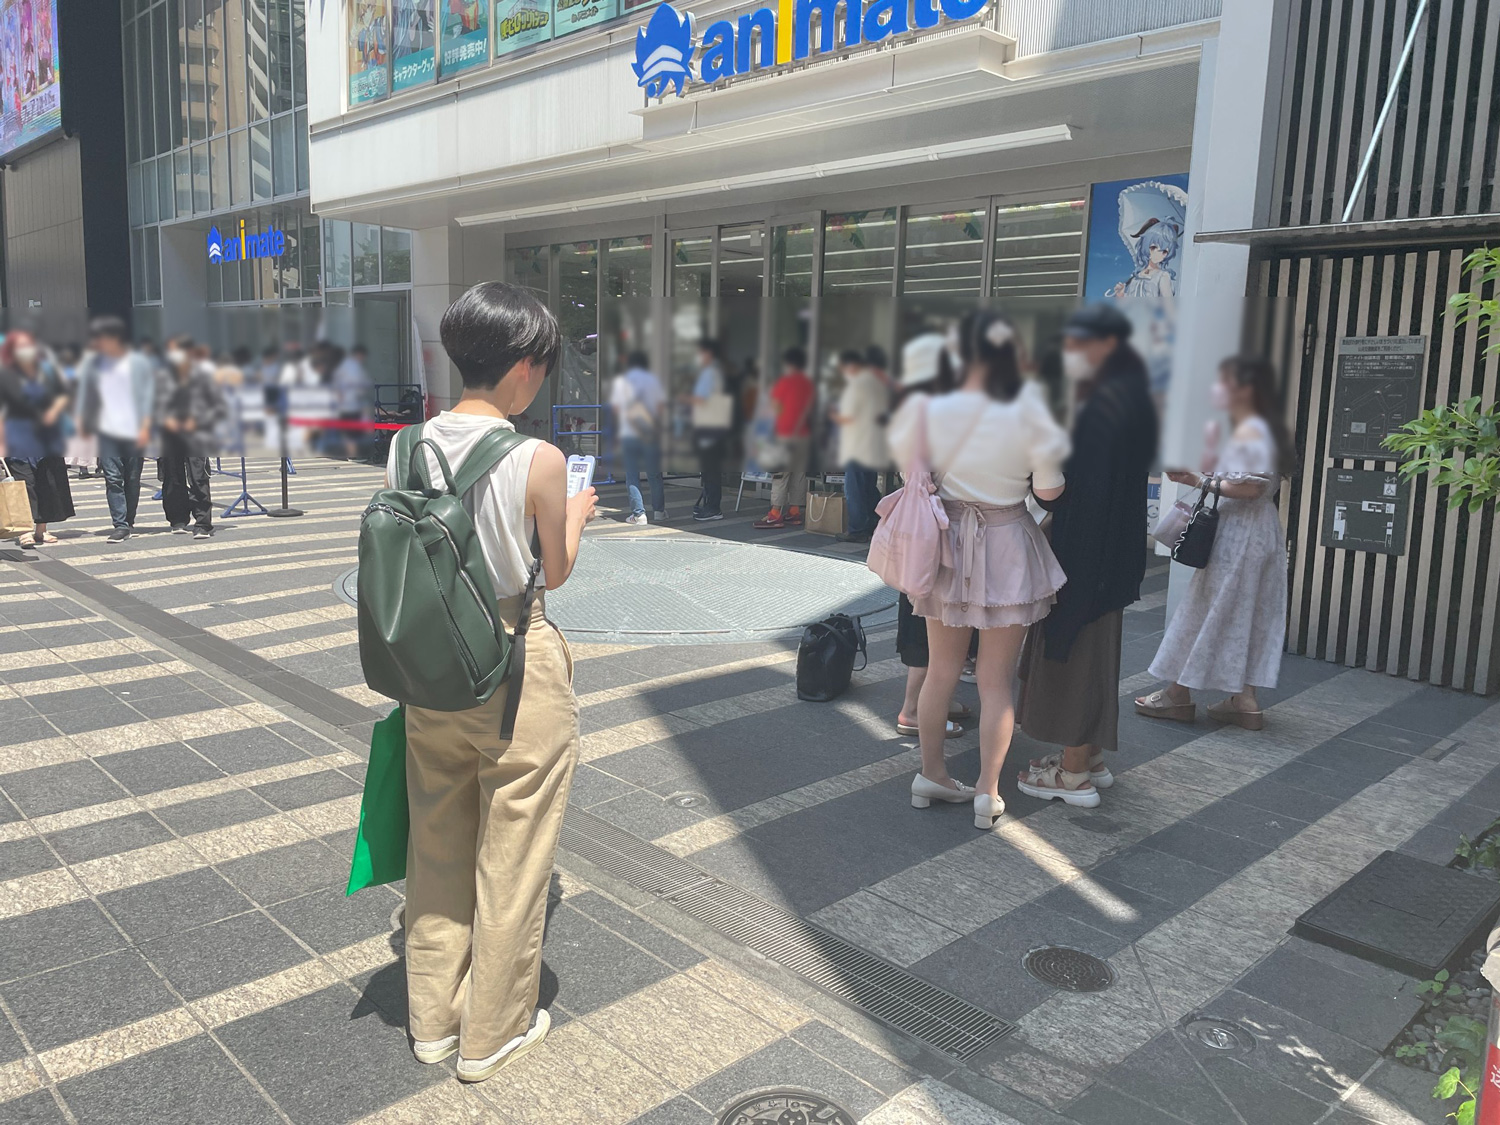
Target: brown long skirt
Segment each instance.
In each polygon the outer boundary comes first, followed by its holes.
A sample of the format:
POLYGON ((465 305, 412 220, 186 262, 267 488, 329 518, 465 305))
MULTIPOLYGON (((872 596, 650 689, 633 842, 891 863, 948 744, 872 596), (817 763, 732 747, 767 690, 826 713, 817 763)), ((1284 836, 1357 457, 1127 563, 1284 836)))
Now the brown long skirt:
POLYGON ((1090 745, 1111 751, 1118 748, 1119 686, 1123 611, 1116 610, 1086 625, 1076 638, 1067 661, 1048 660, 1042 653, 1044 646, 1040 629, 1029 630, 1020 661, 1021 690, 1016 713, 1017 723, 1027 735, 1039 741, 1065 746, 1090 745))

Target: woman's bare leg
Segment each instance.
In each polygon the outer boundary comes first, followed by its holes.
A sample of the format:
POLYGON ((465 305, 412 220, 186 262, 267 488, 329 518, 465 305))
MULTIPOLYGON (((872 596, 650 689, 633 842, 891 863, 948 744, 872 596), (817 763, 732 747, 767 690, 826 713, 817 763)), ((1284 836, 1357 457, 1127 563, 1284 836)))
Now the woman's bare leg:
POLYGON ((944 751, 949 710, 967 652, 971 629, 947 627, 941 621, 929 618, 927 622, 929 647, 929 664, 920 691, 917 711, 922 760, 922 773, 928 780, 951 787, 944 751))
POLYGON ((1014 707, 1013 684, 1021 647, 1026 631, 1024 625, 981 630, 976 673, 980 699, 979 723, 981 768, 976 787, 976 793, 998 798, 1000 773, 1011 744, 1014 728, 1014 707))

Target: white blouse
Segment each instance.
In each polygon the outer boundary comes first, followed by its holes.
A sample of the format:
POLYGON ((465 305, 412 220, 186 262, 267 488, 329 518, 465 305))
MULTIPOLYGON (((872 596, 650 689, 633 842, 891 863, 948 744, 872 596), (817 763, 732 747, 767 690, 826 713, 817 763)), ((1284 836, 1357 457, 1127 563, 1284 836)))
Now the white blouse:
POLYGON ((897 464, 907 470, 917 456, 920 438, 918 423, 925 403, 927 448, 942 499, 1007 506, 1025 502, 1031 484, 1040 489, 1057 488, 1064 484, 1062 465, 1070 451, 1070 440, 1052 416, 1038 384, 1028 381, 1014 400, 1004 404, 979 391, 958 391, 938 396, 912 395, 891 419, 888 438, 897 464))

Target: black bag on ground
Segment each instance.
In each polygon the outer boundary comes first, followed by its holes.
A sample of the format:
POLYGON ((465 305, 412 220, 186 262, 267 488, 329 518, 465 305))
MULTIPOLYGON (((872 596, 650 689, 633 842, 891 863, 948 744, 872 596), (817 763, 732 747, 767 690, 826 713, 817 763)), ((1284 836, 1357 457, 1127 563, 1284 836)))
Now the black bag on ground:
POLYGON ((1207 506, 1208 488, 1201 493, 1185 527, 1171 553, 1172 559, 1181 564, 1197 569, 1205 568, 1210 560, 1219 522, 1218 506, 1220 495, 1219 481, 1215 478, 1210 486, 1214 500, 1212 508, 1207 506))
POLYGON ((797 665, 797 697, 803 701, 826 702, 837 698, 850 684, 856 654, 863 658, 859 668, 863 669, 867 665, 866 638, 859 620, 843 614, 836 614, 805 628, 799 643, 797 665))

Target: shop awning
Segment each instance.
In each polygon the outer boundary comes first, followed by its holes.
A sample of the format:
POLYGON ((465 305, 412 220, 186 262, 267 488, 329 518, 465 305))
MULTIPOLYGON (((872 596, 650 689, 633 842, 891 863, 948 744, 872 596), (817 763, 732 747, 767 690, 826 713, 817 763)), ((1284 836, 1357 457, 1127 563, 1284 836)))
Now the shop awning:
POLYGON ((1449 216, 1239 230, 1198 232, 1196 242, 1248 245, 1258 255, 1414 247, 1432 248, 1463 247, 1500 238, 1500 214, 1449 216))

